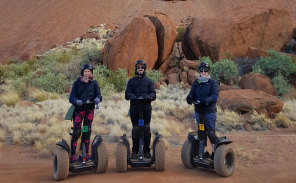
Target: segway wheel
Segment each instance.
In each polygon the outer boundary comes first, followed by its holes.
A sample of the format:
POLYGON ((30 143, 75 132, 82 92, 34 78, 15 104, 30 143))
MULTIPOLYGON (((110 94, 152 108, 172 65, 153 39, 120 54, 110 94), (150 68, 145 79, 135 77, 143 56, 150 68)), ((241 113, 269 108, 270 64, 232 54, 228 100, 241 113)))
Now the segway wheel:
POLYGON ((184 143, 182 147, 181 153, 181 157, 183 164, 185 167, 186 168, 190 169, 194 168, 193 164, 192 155, 192 146, 191 142, 187 139, 184 143))
POLYGON ((216 149, 214 157, 214 165, 216 172, 219 176, 226 177, 227 177, 231 176, 234 170, 235 164, 235 157, 233 149, 230 146, 226 145, 221 145, 216 149))
POLYGON ((106 171, 108 164, 108 152, 105 144, 103 143, 101 143, 97 148, 97 152, 98 162, 96 171, 99 173, 102 173, 106 171))
POLYGON ((54 153, 53 166, 53 172, 54 180, 56 180, 57 181, 66 179, 69 173, 69 160, 70 162, 68 151, 60 146, 56 146, 54 153))
POLYGON ((166 152, 165 151, 165 142, 163 140, 159 140, 156 142, 155 149, 155 170, 158 171, 164 171, 165 169, 166 152))
POLYGON ((116 166, 117 172, 126 172, 127 170, 127 149, 126 145, 122 142, 119 142, 117 145, 116 150, 116 166))

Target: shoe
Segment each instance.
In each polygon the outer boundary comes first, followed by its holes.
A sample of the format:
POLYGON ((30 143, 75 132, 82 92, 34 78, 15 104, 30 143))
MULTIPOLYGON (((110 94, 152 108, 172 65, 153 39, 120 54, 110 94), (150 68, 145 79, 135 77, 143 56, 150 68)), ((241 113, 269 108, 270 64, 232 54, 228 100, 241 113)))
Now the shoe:
POLYGON ((137 154, 139 153, 133 152, 132 151, 131 159, 136 159, 138 155, 137 154))
POLYGON ((77 160, 75 155, 72 155, 71 158, 71 163, 75 163, 77 160))
POLYGON ((211 160, 214 160, 214 153, 213 151, 210 157, 211 160))
POLYGON ((86 157, 86 161, 92 160, 91 159, 91 158, 89 154, 87 154, 86 157))
POLYGON ((145 153, 144 152, 144 157, 148 159, 149 158, 151 158, 151 155, 149 151, 145 153))

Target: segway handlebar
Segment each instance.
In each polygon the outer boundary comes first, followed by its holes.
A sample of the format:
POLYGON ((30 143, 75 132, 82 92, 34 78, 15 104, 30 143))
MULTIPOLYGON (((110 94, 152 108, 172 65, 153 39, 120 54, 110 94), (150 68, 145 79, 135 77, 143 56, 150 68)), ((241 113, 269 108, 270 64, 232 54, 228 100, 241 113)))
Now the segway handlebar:
MULTIPOLYGON (((95 103, 93 102, 95 101, 86 100, 88 101, 82 102, 82 105, 91 104, 95 103)), ((99 104, 97 104, 96 107, 96 109, 99 109, 99 104)))

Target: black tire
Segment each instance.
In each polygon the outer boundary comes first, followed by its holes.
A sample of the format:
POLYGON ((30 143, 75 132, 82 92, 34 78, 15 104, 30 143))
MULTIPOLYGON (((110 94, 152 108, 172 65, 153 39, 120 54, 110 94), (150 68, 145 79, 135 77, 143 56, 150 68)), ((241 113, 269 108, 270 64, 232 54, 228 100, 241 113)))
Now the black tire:
POLYGON ((186 168, 190 169, 194 168, 192 157, 192 146, 191 142, 187 139, 184 143, 182 147, 181 153, 181 157, 183 164, 185 167, 186 168))
POLYGON ((214 157, 214 165, 216 172, 219 176, 226 177, 228 177, 232 175, 235 167, 235 157, 233 149, 230 146, 226 145, 221 145, 216 149, 214 157))
POLYGON ((165 169, 166 154, 165 149, 165 142, 163 140, 159 140, 156 142, 155 149, 155 170, 158 171, 164 171, 165 169))
POLYGON ((116 166, 117 172, 126 172, 127 170, 127 149, 126 145, 122 142, 119 142, 117 145, 116 150, 116 166))
POLYGON ((102 173, 106 171, 108 164, 108 152, 105 144, 103 143, 101 143, 97 148, 97 152, 98 162, 96 172, 98 173, 102 173))
POLYGON ((60 146, 56 146, 54 153, 53 166, 53 174, 54 180, 56 180, 57 181, 66 179, 69 173, 69 160, 70 162, 68 151, 60 146))

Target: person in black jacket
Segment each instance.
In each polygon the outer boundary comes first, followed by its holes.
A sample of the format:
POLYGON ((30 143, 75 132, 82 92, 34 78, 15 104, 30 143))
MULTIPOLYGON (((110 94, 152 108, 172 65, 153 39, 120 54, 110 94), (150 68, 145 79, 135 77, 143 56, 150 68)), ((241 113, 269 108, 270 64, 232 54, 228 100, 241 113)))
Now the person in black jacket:
POLYGON ((130 100, 130 115, 133 127, 132 130, 132 138, 133 142, 132 153, 131 158, 136 158, 138 154, 139 148, 139 129, 138 125, 139 117, 139 100, 137 100, 137 97, 142 97, 146 100, 141 101, 142 103, 143 114, 144 122, 144 145, 143 150, 145 158, 151 158, 150 149, 151 134, 150 130, 151 112, 152 112, 151 101, 154 101, 156 98, 156 94, 154 84, 151 79, 146 77, 145 73, 146 67, 146 63, 142 60, 138 60, 135 65, 135 77, 129 79, 125 93, 126 100, 130 100))
POLYGON ((211 79, 209 72, 210 68, 208 64, 204 62, 201 62, 198 68, 200 74, 193 84, 190 92, 187 97, 187 103, 190 104, 195 103, 195 116, 198 128, 199 126, 200 118, 201 115, 204 116, 204 125, 206 134, 205 136, 199 129, 200 145, 199 154, 199 158, 202 159, 206 142, 206 135, 208 136, 210 140, 212 147, 212 151, 211 158, 213 159, 214 155, 215 145, 217 137, 216 138, 215 127, 217 115, 217 109, 216 105, 218 97, 218 86, 215 80, 211 79))
POLYGON ((93 71, 93 67, 89 64, 85 64, 82 68, 81 72, 81 76, 74 82, 70 96, 69 101, 75 105, 75 110, 73 116, 73 131, 71 139, 71 163, 75 163, 76 159, 75 153, 78 139, 82 133, 81 145, 84 142, 86 145, 87 160, 90 158, 89 153, 89 147, 91 132, 91 128, 94 115, 95 104, 99 104, 102 100, 102 97, 100 93, 100 89, 98 84, 96 80, 94 80, 92 75, 93 71), (82 120, 83 122, 83 128, 81 128, 82 120))

